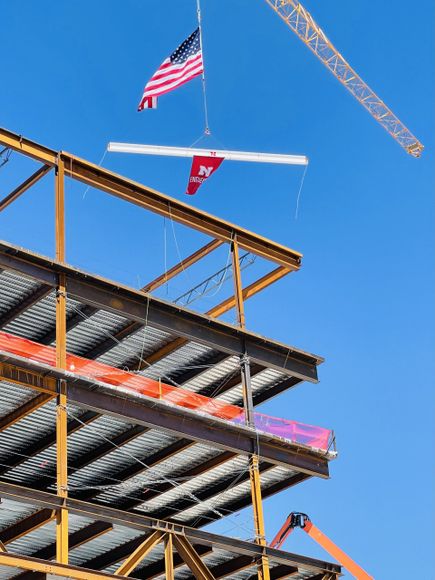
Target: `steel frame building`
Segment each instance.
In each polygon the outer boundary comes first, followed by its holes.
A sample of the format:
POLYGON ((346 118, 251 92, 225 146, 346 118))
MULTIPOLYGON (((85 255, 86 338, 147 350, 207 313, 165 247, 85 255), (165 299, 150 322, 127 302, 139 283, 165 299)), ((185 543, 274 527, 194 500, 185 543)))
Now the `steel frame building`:
POLYGON ((0 351, 0 578, 67 578, 93 580, 112 578, 234 578, 335 580, 342 571, 338 565, 267 547, 266 543, 262 499, 314 476, 328 478, 328 465, 336 452, 317 449, 256 430, 253 423, 253 407, 304 381, 317 382, 317 367, 324 359, 248 331, 245 326, 244 301, 301 266, 301 254, 65 152, 57 152, 8 131, 0 130, 0 144, 43 164, 40 168, 0 202, 1 211, 51 171, 55 171, 55 260, 0 242, 0 330, 56 349, 56 367, 5 351, 0 351), (138 291, 106 279, 76 269, 65 262, 65 177, 70 177, 207 234, 211 241, 138 291), (161 377, 195 393, 222 399, 245 408, 246 425, 234 424, 159 400, 137 397, 99 381, 80 376, 67 367, 67 351, 152 377, 161 377), (235 293, 204 315, 154 297, 151 292, 223 244, 230 244, 235 293), (247 541, 202 530, 203 526, 250 505, 254 508, 253 541, 247 541), (243 289, 240 273, 239 248, 271 261, 275 269, 243 289), (235 307, 239 324, 227 324, 216 318, 235 307))

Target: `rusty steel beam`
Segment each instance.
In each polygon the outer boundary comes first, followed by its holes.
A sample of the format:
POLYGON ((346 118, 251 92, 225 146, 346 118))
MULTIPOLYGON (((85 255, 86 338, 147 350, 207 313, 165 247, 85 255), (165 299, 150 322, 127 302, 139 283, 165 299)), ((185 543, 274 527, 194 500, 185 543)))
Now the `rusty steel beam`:
POLYGON ((267 461, 322 477, 328 477, 328 464, 330 457, 326 454, 320 454, 307 448, 302 448, 294 444, 286 443, 275 437, 254 431, 227 421, 194 413, 180 407, 175 407, 157 399, 143 399, 137 400, 132 397, 126 397, 115 389, 105 392, 92 390, 98 382, 82 377, 72 380, 67 372, 43 365, 34 361, 8 354, 9 361, 14 365, 18 361, 21 366, 35 372, 39 370, 54 378, 68 382, 68 400, 87 410, 116 417, 130 423, 152 428, 156 427, 179 437, 214 445, 219 448, 243 455, 249 455, 259 442, 262 448, 262 457, 267 461))
POLYGON ((224 243, 220 240, 213 240, 189 256, 182 260, 177 264, 151 282, 145 285, 141 290, 145 292, 151 292, 158 288, 177 275, 219 247, 224 243))
POLYGON ((43 177, 51 170, 51 166, 47 165, 43 165, 28 178, 22 183, 18 186, 9 194, 0 201, 0 212, 4 210, 8 206, 43 177))
POLYGON ((47 561, 15 554, 0 552, 0 566, 8 566, 12 568, 18 568, 48 575, 54 578, 64 578, 67 580, 110 580, 108 579, 118 580, 122 578, 128 580, 127 576, 116 576, 102 572, 96 572, 80 567, 47 561))
MULTIPOLYGON (((56 443, 56 431, 53 430, 42 437, 32 442, 22 449, 18 455, 13 455, 3 461, 0 467, 0 475, 2 475, 11 469, 27 461, 29 457, 33 456, 43 451, 56 443)), ((67 423, 67 432, 69 436, 78 430, 96 420, 100 415, 91 411, 87 411, 77 418, 69 419, 67 423)), ((56 471, 44 470, 44 475, 30 480, 29 485, 33 486, 41 480, 52 483, 56 471)))
POLYGON ((0 143, 18 152, 38 160, 50 166, 57 166, 60 159, 65 166, 65 175, 78 180, 90 186, 110 194, 199 231, 213 238, 230 243, 236 235, 240 246, 246 250, 267 259, 295 270, 299 269, 302 257, 300 253, 233 224, 174 199, 159 192, 87 161, 65 152, 57 152, 11 132, 5 129, 0 129, 0 143))
MULTIPOLYGON (((90 541, 99 537, 103 534, 113 530, 113 526, 111 523, 101 522, 98 521, 91 524, 84 529, 81 529, 69 535, 69 548, 74 549, 90 541)), ((32 558, 36 558, 46 560, 52 560, 56 554, 56 543, 54 542, 32 553, 32 558)), ((15 580, 28 580, 31 576, 31 572, 25 572, 15 577, 15 580)))
POLYGON ((48 401, 53 399, 54 395, 47 394, 45 393, 41 393, 12 411, 0 419, 0 432, 1 432, 13 425, 17 422, 38 409, 42 406, 48 401))
POLYGON ((56 518, 56 513, 54 509, 49 509, 45 508, 34 513, 11 525, 0 532, 0 540, 6 545, 16 540, 46 524, 56 518))
POLYGON ((340 573, 341 568, 337 565, 275 549, 265 546, 260 546, 254 543, 236 539, 193 528, 186 525, 173 524, 133 512, 128 512, 110 507, 82 501, 71 498, 60 498, 54 494, 40 491, 0 481, 0 497, 48 509, 55 510, 62 504, 70 513, 96 520, 124 526, 148 533, 155 530, 168 531, 178 534, 184 534, 193 545, 197 544, 214 547, 232 552, 238 555, 246 554, 258 557, 264 554, 273 562, 297 567, 302 566, 315 572, 327 572, 340 573))
MULTIPOLYGON (((126 362, 127 369, 136 365, 138 370, 142 370, 159 361, 188 343, 188 339, 182 337, 178 337, 157 350, 142 361, 137 362, 132 359, 126 362)), ((242 299, 246 300, 254 295, 278 279, 288 274, 289 270, 285 268, 279 267, 275 270, 267 274, 251 284, 241 291, 242 299)), ((210 317, 216 318, 236 307, 236 297, 232 296, 209 310, 205 314, 210 317)), ((132 323, 131 327, 132 333, 141 327, 136 324, 132 323)))
POLYGON ((313 382, 317 382, 317 367, 324 359, 219 321, 206 315, 196 313, 121 285, 115 285, 110 281, 85 274, 69 266, 56 263, 37 255, 2 242, 0 246, 0 267, 16 270, 48 284, 57 285, 57 272, 64 272, 69 296, 85 304, 122 315, 133 321, 148 324, 171 334, 175 327, 180 338, 191 340, 229 354, 241 355, 246 354, 252 361, 269 368, 273 368, 285 374, 313 382))
POLYGON ((191 414, 179 408, 170 406, 158 400, 153 400, 151 404, 144 400, 138 401, 96 391, 90 391, 74 383, 69 385, 69 400, 86 409, 114 416, 126 421, 152 428, 159 428, 172 434, 188 439, 214 445, 222 449, 249 456, 259 438, 262 450, 262 457, 267 461, 292 468, 302 472, 323 477, 328 477, 328 458, 324 456, 286 444, 275 438, 220 420, 195 414, 191 414))
POLYGON ((197 580, 215 580, 214 576, 188 539, 185 536, 173 534, 173 538, 174 546, 188 566, 197 580))
POLYGON ((40 300, 44 298, 52 291, 52 287, 44 284, 40 284, 30 295, 25 298, 18 304, 9 310, 4 313, 0 318, 0 329, 4 328, 8 324, 23 313, 30 308, 40 300))

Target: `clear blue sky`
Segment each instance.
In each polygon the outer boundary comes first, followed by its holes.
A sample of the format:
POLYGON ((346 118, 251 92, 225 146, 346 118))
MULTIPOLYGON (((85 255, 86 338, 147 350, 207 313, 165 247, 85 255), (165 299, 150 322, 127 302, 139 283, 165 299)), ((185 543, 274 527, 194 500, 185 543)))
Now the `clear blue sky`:
MULTIPOLYGON (((270 537, 290 510, 306 511, 344 549, 379 579, 434 578, 432 557, 433 481, 433 219, 434 154, 433 5, 427 0, 418 4, 418 21, 408 2, 377 2, 375 6, 363 1, 305 2, 323 29, 361 75, 427 147, 420 161, 410 157, 383 131, 279 19, 262 0, 203 0, 204 44, 211 128, 216 138, 232 149, 302 153, 311 157, 297 219, 293 216, 302 169, 225 163, 190 203, 296 248, 304 254, 303 268, 252 300, 247 309, 248 328, 326 357, 318 385, 306 384, 263 406, 265 412, 336 429, 339 458, 331 466, 331 480, 312 480, 266 501, 267 530, 270 537)), ((189 146, 201 134, 203 122, 199 79, 160 100, 158 111, 135 112, 145 82, 162 60, 196 27, 194 0, 149 1, 63 2, 23 0, 3 4, 0 27, 2 40, 0 125, 56 148, 65 149, 98 163, 109 140, 189 146)), ((68 183, 68 260, 74 264, 137 286, 177 260, 177 245, 184 256, 199 245, 200 239, 175 226, 176 245, 171 224, 108 196, 68 183)), ((0 238, 46 253, 52 253, 52 190, 49 178, 0 215, 0 238)), ((106 155, 104 165, 183 200, 189 161, 106 155)), ((3 194, 33 169, 14 155, 0 172, 3 194)), ((286 545, 288 549, 327 558, 310 540, 297 533, 286 545)), ((169 298, 190 285, 190 280, 179 281, 165 291, 169 298)), ((222 266, 227 256, 218 253, 209 273, 222 266)), ((223 299, 231 290, 231 284, 216 298, 223 299)), ((245 272, 249 281, 259 264, 245 272)))

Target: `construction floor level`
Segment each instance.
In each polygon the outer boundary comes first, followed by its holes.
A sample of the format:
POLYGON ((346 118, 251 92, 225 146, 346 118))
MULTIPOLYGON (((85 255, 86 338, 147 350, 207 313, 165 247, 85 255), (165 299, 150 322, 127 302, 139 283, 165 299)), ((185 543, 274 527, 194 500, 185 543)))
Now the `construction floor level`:
POLYGON ((329 463, 336 455, 321 431, 256 413, 255 406, 305 381, 316 382, 320 357, 250 332, 245 328, 244 301, 281 278, 300 269, 301 254, 69 154, 52 150, 5 130, 0 130, 0 144, 43 164, 0 203, 0 211, 49 173, 54 174, 56 258, 49 258, 0 242, 0 579, 72 578, 76 579, 131 578, 252 578, 337 579, 342 569, 337 565, 266 546, 262 499, 313 477, 329 478, 329 463), (65 262, 64 181, 68 176, 207 234, 211 241, 138 291, 74 268, 65 262), (166 281, 224 244, 231 247, 234 293, 205 315, 154 297, 152 292, 166 281), (247 541, 202 530, 205 525, 253 505, 252 539, 247 541), (270 260, 272 271, 245 288, 241 285, 239 249, 270 260), (238 325, 224 323, 217 318, 233 308, 237 313, 238 325))

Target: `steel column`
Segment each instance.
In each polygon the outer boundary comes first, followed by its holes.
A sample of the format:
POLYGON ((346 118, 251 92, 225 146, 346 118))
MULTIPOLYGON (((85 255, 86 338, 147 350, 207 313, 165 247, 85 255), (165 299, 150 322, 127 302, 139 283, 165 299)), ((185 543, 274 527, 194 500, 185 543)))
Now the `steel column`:
POLYGON ((234 290, 234 295, 237 315, 238 323, 240 327, 245 328, 245 317, 244 310, 243 293, 241 277, 239 256, 239 252, 237 240, 236 239, 231 243, 232 264, 233 268, 234 290))
POLYGON ((174 568, 173 545, 173 541, 172 534, 168 533, 165 537, 165 547, 164 552, 165 558, 164 556, 165 564, 165 580, 174 580, 174 568))
MULTIPOLYGON (((253 510, 255 534, 256 542, 261 546, 266 546, 264 518, 262 502, 261 485, 258 450, 254 441, 254 448, 249 460, 249 472, 251 488, 251 494, 253 510)), ((245 355, 241 360, 242 387, 244 403, 246 424, 255 429, 251 379, 249 358, 245 355)), ((258 580, 270 580, 270 575, 268 559, 263 553, 257 562, 258 570, 258 580)))
MULTIPOLYGON (((59 497, 65 499, 67 495, 68 478, 67 465, 67 385, 66 381, 59 379, 58 384, 56 415, 56 460, 57 482, 57 493, 59 497)), ((58 262, 65 263, 65 202, 64 179, 64 164, 60 155, 56 169, 55 190, 55 242, 56 258, 58 262)), ((56 297, 56 366, 61 369, 66 369, 66 276, 61 272, 58 276, 58 283, 56 297)), ((56 555, 57 561, 63 564, 68 564, 68 510, 62 505, 57 513, 56 528, 56 555)))

